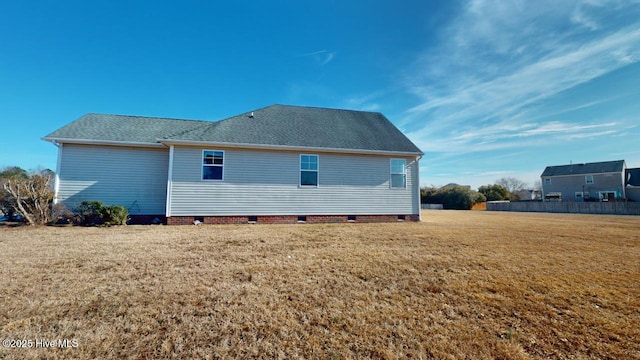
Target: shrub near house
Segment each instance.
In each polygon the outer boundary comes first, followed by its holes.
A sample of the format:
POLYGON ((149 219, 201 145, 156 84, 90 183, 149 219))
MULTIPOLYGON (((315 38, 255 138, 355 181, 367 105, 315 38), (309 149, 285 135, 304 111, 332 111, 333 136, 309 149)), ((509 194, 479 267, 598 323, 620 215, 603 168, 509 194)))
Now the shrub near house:
POLYGON ((126 225, 128 217, 128 211, 123 205, 113 205, 105 206, 101 201, 83 201, 77 210, 80 220, 80 224, 85 225, 98 225, 103 224, 108 226, 115 225, 126 225))

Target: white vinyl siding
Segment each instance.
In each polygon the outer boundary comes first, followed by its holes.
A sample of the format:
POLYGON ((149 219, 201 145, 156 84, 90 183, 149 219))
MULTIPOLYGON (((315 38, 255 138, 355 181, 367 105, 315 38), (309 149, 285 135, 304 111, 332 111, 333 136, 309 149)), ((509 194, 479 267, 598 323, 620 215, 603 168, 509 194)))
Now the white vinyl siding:
POLYGON ((61 148, 59 172, 58 194, 57 199, 71 209, 76 207, 84 200, 97 200, 109 205, 122 205, 128 209, 132 215, 142 214, 161 215, 165 213, 167 182, 167 174, 169 153, 168 149, 155 149, 149 148, 64 144, 61 148))
POLYGON ((405 189, 390 189, 389 167, 390 157, 380 156, 350 155, 323 153, 318 155, 322 170, 320 186, 311 191, 300 186, 300 153, 284 151, 269 151, 226 149, 224 161, 224 182, 206 182, 201 180, 202 149, 193 147, 175 147, 174 154, 171 205, 169 216, 266 215, 347 215, 369 214, 373 215, 400 214, 419 214, 417 161, 413 158, 406 158, 406 179, 407 185, 405 189))

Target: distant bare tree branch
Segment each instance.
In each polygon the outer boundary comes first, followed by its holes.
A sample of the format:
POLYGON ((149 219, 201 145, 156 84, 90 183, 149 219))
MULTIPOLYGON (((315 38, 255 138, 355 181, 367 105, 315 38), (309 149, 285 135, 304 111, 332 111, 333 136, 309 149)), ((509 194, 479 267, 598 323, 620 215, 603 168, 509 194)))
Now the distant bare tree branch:
POLYGON ((507 177, 496 180, 496 184, 497 184, 507 189, 511 193, 513 198, 519 198, 518 193, 526 189, 528 185, 524 182, 518 179, 511 177, 507 177))

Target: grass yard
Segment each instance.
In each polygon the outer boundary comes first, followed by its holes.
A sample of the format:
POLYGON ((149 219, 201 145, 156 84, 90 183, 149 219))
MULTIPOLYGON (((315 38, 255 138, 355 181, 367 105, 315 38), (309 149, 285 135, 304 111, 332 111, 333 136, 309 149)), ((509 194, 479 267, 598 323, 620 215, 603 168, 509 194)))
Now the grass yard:
POLYGON ((106 228, 68 228, 64 227, 20 228, 0 227, 0 339, 26 340, 11 342, 28 348, 0 348, 0 359, 47 358, 265 358, 568 359, 640 359, 640 217, 513 213, 477 211, 426 211, 422 223, 163 226, 133 226, 106 228))

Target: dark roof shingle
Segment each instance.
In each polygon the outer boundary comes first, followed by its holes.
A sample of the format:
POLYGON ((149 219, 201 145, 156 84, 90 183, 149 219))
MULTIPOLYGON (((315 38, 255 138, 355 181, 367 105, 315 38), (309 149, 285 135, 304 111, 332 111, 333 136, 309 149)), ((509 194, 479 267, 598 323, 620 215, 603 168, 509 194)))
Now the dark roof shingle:
POLYGON ((158 139, 174 134, 178 134, 208 125, 211 122, 201 121, 172 119, 151 117, 99 114, 89 113, 44 137, 44 139, 69 140, 87 140, 108 142, 141 143, 158 144, 158 139))
POLYGON ((381 113, 347 110, 279 105, 274 105, 216 122, 111 115, 89 114, 46 136, 45 139, 89 140, 137 143, 180 142, 209 143, 243 145, 256 145, 290 147, 299 147, 409 153, 422 154, 421 150, 416 146, 381 113))
POLYGON ((556 166, 547 166, 541 176, 543 177, 562 176, 573 175, 594 174, 605 173, 622 172, 624 167, 624 160, 616 160, 618 161, 597 162, 593 163, 575 164, 556 166))

